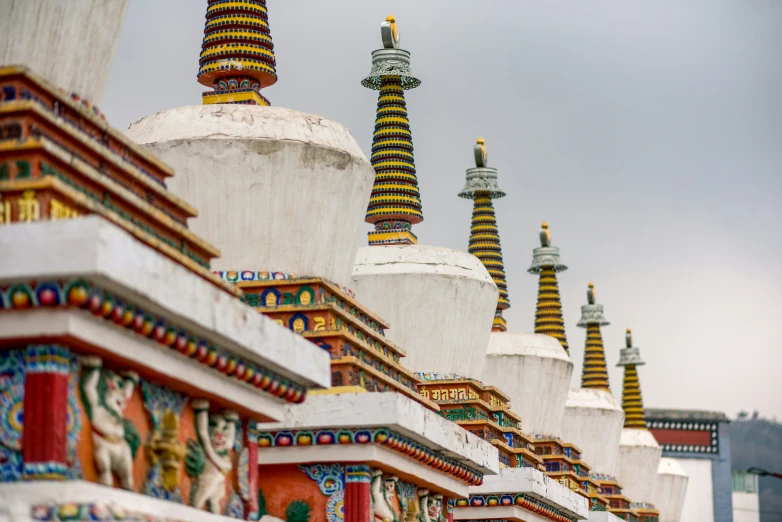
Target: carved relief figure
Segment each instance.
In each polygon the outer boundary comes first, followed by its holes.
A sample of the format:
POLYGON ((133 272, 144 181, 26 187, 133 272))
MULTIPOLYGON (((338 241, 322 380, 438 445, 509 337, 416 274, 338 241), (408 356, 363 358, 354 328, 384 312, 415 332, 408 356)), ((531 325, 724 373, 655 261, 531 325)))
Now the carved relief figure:
POLYGON ((382 471, 375 468, 372 472, 370 490, 373 508, 373 518, 375 522, 399 522, 387 499, 385 482, 382 471))
POLYGON ((439 522, 442 520, 443 504, 443 496, 440 494, 436 494, 434 495, 430 495, 428 499, 428 512, 429 518, 431 522, 439 522))
POLYGON ((113 473, 117 475, 121 488, 133 490, 133 461, 140 444, 140 436, 135 426, 130 419, 123 418, 124 411, 139 380, 138 374, 130 371, 119 374, 102 367, 102 359, 95 356, 89 356, 82 359, 82 373, 80 387, 83 404, 91 422, 95 464, 99 475, 98 480, 102 485, 113 486, 113 473))
POLYGON ((213 513, 219 513, 221 503, 226 495, 226 476, 233 468, 231 452, 235 442, 238 420, 238 415, 231 411, 226 411, 221 414, 210 414, 208 401, 202 399, 192 401, 192 406, 195 412, 198 441, 189 440, 186 461, 187 472, 196 479, 193 485, 194 491, 191 495, 191 504, 198 509, 206 508, 213 513))
POLYGON ((424 488, 419 488, 418 491, 419 507, 418 522, 430 522, 429 507, 429 490, 424 488))

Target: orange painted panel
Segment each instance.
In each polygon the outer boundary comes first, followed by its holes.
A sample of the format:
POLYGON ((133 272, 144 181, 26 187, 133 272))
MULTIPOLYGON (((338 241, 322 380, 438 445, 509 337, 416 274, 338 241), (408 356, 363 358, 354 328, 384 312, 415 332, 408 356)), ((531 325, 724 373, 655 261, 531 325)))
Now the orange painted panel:
POLYGON ((259 488, 262 493, 266 503, 266 508, 269 514, 285 520, 285 512, 291 502, 297 500, 307 503, 312 510, 309 522, 326 522, 326 505, 328 497, 322 494, 316 482, 312 480, 296 465, 261 465, 259 469, 259 488))

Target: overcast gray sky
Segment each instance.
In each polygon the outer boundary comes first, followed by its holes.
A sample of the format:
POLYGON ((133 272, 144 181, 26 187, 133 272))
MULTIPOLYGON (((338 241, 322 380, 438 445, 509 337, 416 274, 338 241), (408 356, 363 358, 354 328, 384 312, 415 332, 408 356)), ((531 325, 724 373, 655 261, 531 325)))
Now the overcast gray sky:
MULTIPOLYGON (((273 104, 325 116, 346 125, 369 155, 377 94, 362 88, 359 82, 370 70, 370 52, 380 46, 379 23, 390 13, 396 15, 404 48, 412 53, 413 70, 424 84, 407 94, 425 222, 415 227, 420 242, 466 250, 472 203, 456 198, 472 160, 471 146, 478 135, 486 139, 490 165, 499 169, 500 184, 509 195, 496 203, 512 308, 506 312, 510 331, 532 331, 538 280, 526 273, 541 221, 546 219, 568 269, 560 278, 567 332, 575 365, 573 386, 580 381, 585 332, 576 327, 588 282, 593 280, 612 326, 603 329, 614 394, 621 396, 621 369, 615 367, 625 328, 630 326, 648 364, 639 371, 646 406, 723 410, 733 416, 743 407, 782 419, 782 25, 782 3, 777 0, 624 2, 401 0, 390 2, 359 0, 267 0, 280 82, 264 91, 273 104)), ((177 106, 201 103, 196 77, 206 0, 132 0, 102 108, 113 125, 123 128, 145 115, 177 106)))

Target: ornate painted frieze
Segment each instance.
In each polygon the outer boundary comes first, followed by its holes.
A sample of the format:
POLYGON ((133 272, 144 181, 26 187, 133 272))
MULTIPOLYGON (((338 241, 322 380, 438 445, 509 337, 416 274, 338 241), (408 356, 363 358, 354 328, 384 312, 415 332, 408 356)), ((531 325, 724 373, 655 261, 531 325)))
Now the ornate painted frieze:
POLYGON ((156 342, 163 347, 174 350, 231 378, 236 379, 267 393, 293 403, 302 403, 306 397, 306 390, 301 386, 255 363, 238 356, 195 335, 177 323, 141 307, 131 301, 117 296, 94 283, 80 279, 80 280, 31 282, 0 286, 0 311, 57 307, 86 309, 96 316, 101 317, 119 327, 131 330, 156 342))
POLYGON ((575 522, 576 519, 568 515, 538 499, 526 494, 519 494, 507 493, 509 494, 487 495, 470 495, 468 499, 458 499, 452 502, 455 507, 485 507, 489 508, 496 507, 504 507, 517 506, 530 512, 556 522, 575 522))
POLYGON ((482 483, 483 474, 460 463, 446 456, 439 452, 426 447, 408 438, 393 432, 385 428, 371 429, 351 429, 308 431, 281 431, 261 432, 258 436, 259 447, 264 448, 274 447, 281 448, 299 446, 358 445, 371 444, 378 444, 416 460, 429 467, 450 475, 459 480, 471 485, 478 485, 482 483))

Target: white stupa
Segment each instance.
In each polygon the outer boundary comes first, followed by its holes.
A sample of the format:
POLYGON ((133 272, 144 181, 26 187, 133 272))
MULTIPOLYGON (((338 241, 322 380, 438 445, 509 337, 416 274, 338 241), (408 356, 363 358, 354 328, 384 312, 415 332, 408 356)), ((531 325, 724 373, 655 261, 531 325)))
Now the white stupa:
POLYGON ((94 104, 100 103, 106 86, 128 5, 128 0, 70 0, 66 1, 38 0, 3 0, 0 5, 0 65, 23 64, 55 85, 75 94, 94 104), (53 42, 56 42, 57 52, 52 52, 53 42), (41 28, 46 28, 46 36, 42 37, 41 28))

